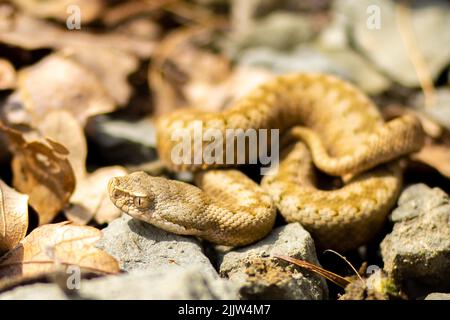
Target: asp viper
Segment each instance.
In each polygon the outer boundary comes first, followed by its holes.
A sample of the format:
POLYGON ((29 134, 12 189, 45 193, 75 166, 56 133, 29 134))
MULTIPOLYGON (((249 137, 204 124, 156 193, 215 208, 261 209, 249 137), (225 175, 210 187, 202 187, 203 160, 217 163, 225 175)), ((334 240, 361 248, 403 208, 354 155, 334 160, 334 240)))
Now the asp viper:
MULTIPOLYGON (((407 115, 385 122, 377 108, 366 95, 353 85, 332 75, 309 73, 280 76, 260 86, 226 110, 214 113, 183 109, 160 118, 157 123, 157 147, 160 158, 167 167, 175 171, 189 170, 195 172, 196 186, 139 172, 112 179, 109 184, 110 198, 116 206, 132 216, 174 233, 198 236, 214 243, 233 246, 241 246, 257 241, 269 233, 273 226, 277 209, 288 222, 299 222, 309 231, 320 247, 343 251, 355 248, 367 242, 379 229, 395 202, 402 184, 402 171, 398 159, 402 156, 419 150, 424 142, 424 133, 419 121, 415 116, 407 115), (178 142, 171 139, 174 132, 181 129, 194 131, 194 121, 201 121, 203 129, 218 129, 225 136, 225 129, 278 129, 291 142, 282 152, 279 166, 273 174, 264 175, 260 186, 239 171, 215 164, 175 164, 171 159, 171 152, 178 142), (343 177, 345 182, 341 188, 333 190, 319 190, 315 181, 315 167, 329 175, 343 177)), ((247 146, 246 154, 251 146, 259 149, 259 145, 247 146)))

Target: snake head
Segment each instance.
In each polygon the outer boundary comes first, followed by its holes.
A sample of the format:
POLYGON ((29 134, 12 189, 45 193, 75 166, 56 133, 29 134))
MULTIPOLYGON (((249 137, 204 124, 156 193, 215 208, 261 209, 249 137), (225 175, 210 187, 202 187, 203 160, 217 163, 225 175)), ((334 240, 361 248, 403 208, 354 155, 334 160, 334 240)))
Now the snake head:
POLYGON ((142 216, 145 215, 149 216, 155 208, 155 195, 152 190, 150 176, 143 172, 136 172, 126 176, 125 176, 111 178, 108 184, 108 192, 111 200, 116 207, 128 214, 139 219, 143 220, 142 216))
POLYGON ((202 193, 198 188, 181 182, 167 179, 160 177, 154 177, 142 172, 135 172, 125 176, 111 178, 108 184, 108 190, 109 196, 114 205, 124 212, 133 217, 140 220, 151 224, 167 231, 179 234, 197 234, 195 222, 197 221, 196 216, 202 210, 196 206, 201 206, 195 198, 195 193, 202 193))

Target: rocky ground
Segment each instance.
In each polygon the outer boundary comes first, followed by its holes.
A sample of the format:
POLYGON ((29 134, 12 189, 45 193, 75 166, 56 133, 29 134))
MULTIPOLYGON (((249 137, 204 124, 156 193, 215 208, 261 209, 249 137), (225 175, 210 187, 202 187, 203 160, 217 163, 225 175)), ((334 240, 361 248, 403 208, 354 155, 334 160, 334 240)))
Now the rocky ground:
MULTIPOLYGON (((0 299, 297 299, 301 300, 348 299, 387 299, 450 300, 450 21, 450 3, 444 0, 410 1, 407 6, 392 0, 322 0, 318 1, 274 0, 87 1, 76 1, 82 13, 80 29, 68 29, 65 1, 34 1, 10 0, 0 4, 0 299), (412 113, 419 118, 426 133, 425 146, 421 151, 406 157, 403 189, 383 228, 371 242, 342 256, 316 248, 312 237, 299 223, 288 224, 279 216, 270 235, 258 242, 240 249, 216 246, 196 238, 172 234, 122 214, 108 199, 106 186, 110 178, 138 170, 192 183, 192 174, 169 173, 157 159, 154 118, 182 107, 195 107, 207 111, 222 111, 257 85, 276 75, 295 72, 320 72, 333 74, 355 84, 377 103, 385 119, 412 113), (68 290, 68 265, 82 268, 81 282, 68 290), (310 263, 306 268, 276 257, 281 255, 310 263)), ((250 166, 241 169, 256 181, 260 180, 259 171, 250 166)))
MULTIPOLYGON (((56 283, 24 285, 0 294, 0 299, 31 299, 35 298, 54 299, 242 299, 302 299, 317 300, 330 298, 327 283, 323 277, 274 258, 273 255, 287 255, 319 265, 313 240, 298 222, 275 228, 270 235, 258 243, 239 249, 220 247, 214 248, 193 238, 171 234, 124 215, 109 224, 103 231, 103 237, 97 245, 117 259, 124 274, 81 281, 81 289, 72 295, 66 295, 56 283)), ((449 299, 450 294, 444 294, 449 290, 450 250, 450 197, 439 188, 430 188, 423 184, 417 184, 409 187, 403 192, 392 215, 393 229, 381 243, 381 253, 384 264, 383 271, 404 292, 418 299, 449 299)))

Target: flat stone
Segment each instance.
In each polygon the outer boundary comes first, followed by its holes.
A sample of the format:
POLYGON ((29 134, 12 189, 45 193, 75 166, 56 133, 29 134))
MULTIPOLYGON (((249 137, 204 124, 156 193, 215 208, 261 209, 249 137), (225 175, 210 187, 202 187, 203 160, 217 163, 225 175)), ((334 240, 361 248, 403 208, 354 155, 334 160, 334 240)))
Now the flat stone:
POLYGON ((88 280, 82 280, 79 290, 74 291, 70 296, 66 295, 56 284, 50 283, 41 283, 17 287, 0 295, 0 300, 12 300, 21 299, 26 300, 45 299, 59 300, 76 299, 85 299, 132 300, 152 299, 177 300, 181 299, 194 300, 217 299, 237 299, 237 292, 233 285, 225 280, 212 277, 198 266, 195 266, 184 269, 158 270, 137 271, 127 274, 109 276, 88 280))
POLYGON ((385 237, 381 244, 381 251, 384 263, 384 269, 398 282, 414 281, 429 288, 441 289, 450 288, 450 231, 450 198, 445 192, 438 188, 431 188, 423 184, 415 184, 404 190, 399 199, 397 208, 392 212, 392 219, 395 223, 392 232, 385 237))
POLYGON ((313 240, 307 231, 299 223, 292 223, 275 229, 268 237, 252 245, 231 251, 223 255, 220 260, 220 273, 228 278, 239 287, 241 298, 248 299, 305 299, 312 300, 325 299, 329 293, 324 279, 307 271, 301 270, 289 264, 274 258, 275 254, 288 256, 304 260, 319 266, 313 240))
POLYGON ((97 244, 98 247, 107 252, 117 259, 121 268, 126 271, 145 270, 161 271, 162 273, 174 270, 185 269, 192 266, 197 266, 202 269, 205 273, 217 278, 218 274, 207 257, 203 254, 203 250, 199 241, 192 237, 187 237, 181 236, 164 231, 144 222, 134 219, 124 213, 123 216, 111 222, 103 231, 103 237, 97 244))

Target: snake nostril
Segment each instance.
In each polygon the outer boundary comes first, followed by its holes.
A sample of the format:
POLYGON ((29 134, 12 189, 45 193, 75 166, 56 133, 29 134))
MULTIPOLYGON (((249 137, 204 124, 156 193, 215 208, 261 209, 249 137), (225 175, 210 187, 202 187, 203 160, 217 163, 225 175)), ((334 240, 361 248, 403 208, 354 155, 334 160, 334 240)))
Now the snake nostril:
POLYGON ((119 199, 121 195, 121 192, 118 190, 113 190, 112 195, 113 199, 119 199))

